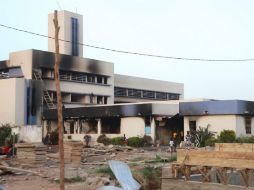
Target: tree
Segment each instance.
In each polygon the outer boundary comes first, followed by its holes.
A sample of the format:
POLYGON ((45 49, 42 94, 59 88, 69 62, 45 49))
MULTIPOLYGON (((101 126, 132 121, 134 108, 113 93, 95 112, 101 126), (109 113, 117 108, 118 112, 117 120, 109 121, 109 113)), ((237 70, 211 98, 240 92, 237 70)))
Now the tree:
POLYGON ((195 138, 196 138, 195 142, 197 147, 205 147, 206 143, 207 140, 210 139, 215 136, 216 132, 213 132, 209 130, 210 126, 208 123, 207 127, 204 128, 200 127, 198 129, 195 134, 195 138))

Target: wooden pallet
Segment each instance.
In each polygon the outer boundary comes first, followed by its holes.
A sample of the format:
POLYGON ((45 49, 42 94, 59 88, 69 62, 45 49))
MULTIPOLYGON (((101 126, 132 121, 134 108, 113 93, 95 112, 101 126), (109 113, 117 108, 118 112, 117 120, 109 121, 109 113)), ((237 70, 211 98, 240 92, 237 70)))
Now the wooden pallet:
POLYGON ((209 172, 213 167, 216 171, 223 181, 224 185, 228 184, 228 170, 235 170, 241 173, 246 186, 248 187, 249 183, 250 175, 254 169, 254 152, 234 152, 218 151, 196 150, 189 150, 181 149, 177 151, 177 163, 172 165, 172 171, 175 178, 178 178, 178 173, 182 173, 187 181, 190 179, 191 169, 195 167, 197 171, 201 174, 204 182, 209 182, 209 172))

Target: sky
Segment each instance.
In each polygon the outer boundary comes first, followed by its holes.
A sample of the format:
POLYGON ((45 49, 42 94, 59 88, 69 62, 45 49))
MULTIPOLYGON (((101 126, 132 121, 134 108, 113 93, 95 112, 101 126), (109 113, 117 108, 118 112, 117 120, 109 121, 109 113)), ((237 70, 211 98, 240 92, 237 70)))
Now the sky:
MULTIPOLYGON (((48 30, 47 15, 55 10, 69 10, 83 15, 84 44, 92 45, 121 50, 168 56, 211 59, 239 59, 254 58, 254 0, 248 0, 122 0, 45 0, 41 1, 29 0, 2 0, 0 4, 0 24, 6 25, 47 35, 48 30)), ((254 100, 254 90, 253 86, 254 80, 254 61, 246 62, 212 62, 186 61, 148 57, 110 52, 91 48, 84 46, 84 57, 113 62, 115 67, 115 73, 175 82, 184 83, 184 95, 186 99, 195 98, 230 99, 254 100)), ((7 29, 0 26, 0 60, 7 60, 10 52, 28 49, 37 49, 47 51, 48 39, 7 29)))

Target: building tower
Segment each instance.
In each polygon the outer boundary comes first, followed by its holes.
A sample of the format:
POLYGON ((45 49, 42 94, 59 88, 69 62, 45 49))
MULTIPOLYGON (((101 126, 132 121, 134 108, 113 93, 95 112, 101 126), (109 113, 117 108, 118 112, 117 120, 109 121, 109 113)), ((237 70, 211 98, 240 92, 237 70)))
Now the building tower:
MULTIPOLYGON (((83 43, 83 16, 79 14, 70 12, 65 10, 58 12, 58 21, 60 28, 59 35, 59 39, 65 40, 67 41, 60 41, 59 44, 59 50, 60 54, 65 54, 75 56, 83 57, 83 45, 79 45, 83 43)), ((54 37, 55 33, 54 22, 53 24, 54 13, 52 13, 48 15, 48 34, 50 37, 54 37)), ((55 43, 54 39, 48 38, 48 50, 52 52, 55 52, 55 43)))

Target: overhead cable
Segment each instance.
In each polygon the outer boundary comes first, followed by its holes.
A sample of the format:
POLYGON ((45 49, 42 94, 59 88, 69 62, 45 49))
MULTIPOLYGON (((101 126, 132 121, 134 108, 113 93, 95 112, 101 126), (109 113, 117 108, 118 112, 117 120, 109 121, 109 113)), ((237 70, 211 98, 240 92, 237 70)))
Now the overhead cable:
MULTIPOLYGON (((120 53, 136 55, 141 56, 145 56, 158 58, 171 59, 175 60, 194 61, 213 62, 239 62, 250 61, 254 61, 254 58, 236 59, 218 59, 200 58, 181 57, 171 56, 169 56, 153 54, 144 53, 128 51, 114 49, 103 47, 92 45, 82 43, 78 43, 76 44, 92 48, 108 51, 120 53)), ((1 27, 3 27, 17 31, 26 33, 42 37, 53 39, 55 39, 56 38, 47 35, 41 34, 26 30, 17 28, 11 26, 3 25, 5 24, 0 24, 1 27)), ((73 43, 69 40, 59 39, 59 41, 67 42, 69 43, 73 43)))

